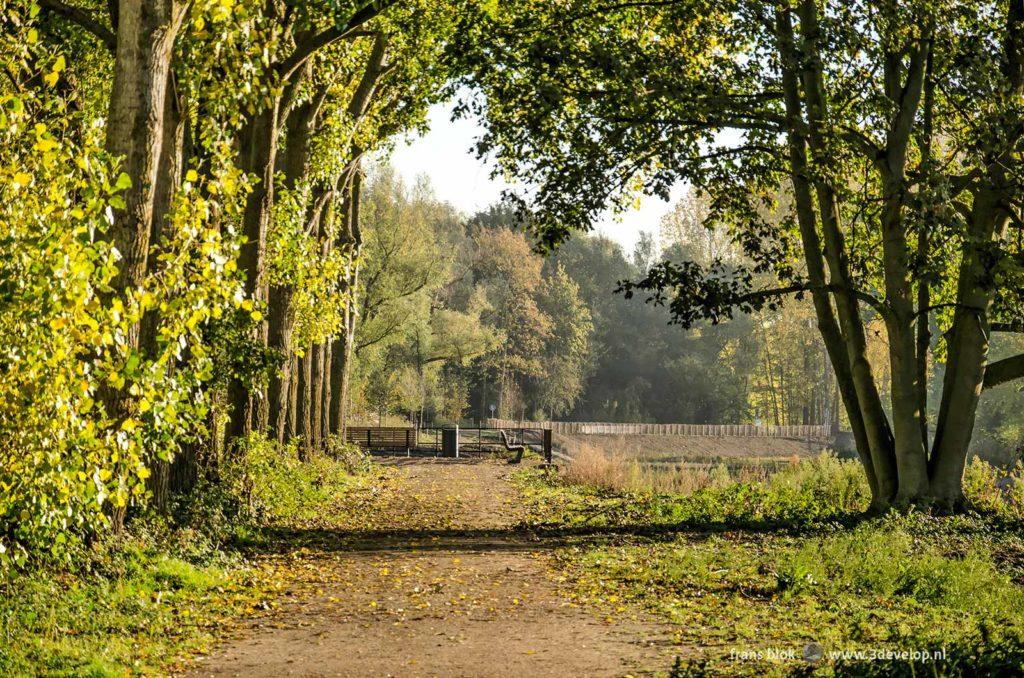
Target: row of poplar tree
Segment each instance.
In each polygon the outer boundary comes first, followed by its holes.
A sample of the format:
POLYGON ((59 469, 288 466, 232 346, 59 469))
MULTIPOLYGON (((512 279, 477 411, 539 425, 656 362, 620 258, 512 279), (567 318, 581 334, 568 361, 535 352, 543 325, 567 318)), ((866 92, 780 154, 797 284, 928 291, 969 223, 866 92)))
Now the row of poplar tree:
POLYGON ((130 507, 151 502, 165 510, 174 492, 188 490, 255 431, 282 442, 295 434, 319 449, 344 427, 362 252, 359 206, 365 158, 424 123, 426 108, 445 95, 455 66, 444 54, 459 22, 483 9, 466 2, 289 2, 285 0, 126 0, 113 2, 17 0, 0 8, 0 226, 4 256, 0 262, 0 467, 0 560, 18 565, 42 550, 58 555, 74 540, 119 527, 130 507))

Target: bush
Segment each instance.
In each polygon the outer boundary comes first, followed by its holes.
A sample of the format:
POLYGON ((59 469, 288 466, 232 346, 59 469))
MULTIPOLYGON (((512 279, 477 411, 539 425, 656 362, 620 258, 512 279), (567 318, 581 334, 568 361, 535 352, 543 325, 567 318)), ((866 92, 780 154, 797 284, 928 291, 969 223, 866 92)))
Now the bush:
POLYGON ((292 443, 282 447, 259 436, 251 436, 241 447, 241 453, 228 463, 223 473, 222 484, 226 490, 220 500, 230 513, 236 513, 243 522, 259 525, 269 525, 294 520, 310 520, 320 515, 324 507, 351 486, 356 476, 369 470, 369 461, 359 449, 345 445, 332 445, 329 455, 316 455, 308 461, 300 461, 296 444, 292 443))
MULTIPOLYGON (((665 469, 643 465, 640 461, 621 454, 608 454, 585 443, 574 447, 573 459, 562 476, 564 482, 586 488, 617 492, 644 492, 666 494, 658 505, 660 516, 668 520, 694 522, 778 522, 837 518, 865 510, 870 502, 870 493, 860 462, 842 459, 826 453, 810 459, 799 460, 776 472, 771 472, 765 467, 745 467, 732 471, 722 464, 706 469, 665 469)), ((1001 469, 974 456, 964 472, 964 493, 968 505, 975 510, 1014 520, 1024 519, 1024 463, 1019 462, 1011 470, 1001 469)))

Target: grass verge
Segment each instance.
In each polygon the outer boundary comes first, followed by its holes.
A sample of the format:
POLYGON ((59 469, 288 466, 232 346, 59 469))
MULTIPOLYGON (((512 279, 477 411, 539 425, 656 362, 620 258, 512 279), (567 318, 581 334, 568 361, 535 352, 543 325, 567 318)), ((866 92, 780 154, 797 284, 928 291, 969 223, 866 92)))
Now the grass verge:
MULTIPOLYGON (((517 479, 530 509, 531 529, 576 535, 552 560, 574 602, 603 609, 611 618, 628 604, 638 605, 674 624, 680 657, 674 675, 1021 675, 1024 671, 1024 540, 1011 495, 999 500, 988 488, 982 495, 990 511, 946 518, 915 513, 865 520, 861 514, 866 501, 857 465, 827 457, 805 462, 764 479, 709 483, 687 494, 617 489, 524 471, 517 479), (805 649, 814 658, 818 647, 825 655, 811 663, 804 658, 805 649)), ((989 486, 978 480, 979 468, 972 469, 972 493, 989 486)))
POLYGON ((338 524, 351 517, 350 496, 378 480, 366 464, 349 452, 337 457, 321 457, 306 463, 299 462, 293 448, 281 449, 259 440, 253 441, 243 459, 223 470, 222 483, 197 490, 174 518, 140 515, 129 521, 124 535, 103 539, 81 550, 72 566, 39 568, 0 578, 0 676, 42 675, 111 676, 163 674, 179 666, 187 656, 206 651, 213 639, 240 617, 276 607, 275 598, 290 585, 291 569, 284 560, 260 555, 276 549, 274 542, 280 531, 338 524))

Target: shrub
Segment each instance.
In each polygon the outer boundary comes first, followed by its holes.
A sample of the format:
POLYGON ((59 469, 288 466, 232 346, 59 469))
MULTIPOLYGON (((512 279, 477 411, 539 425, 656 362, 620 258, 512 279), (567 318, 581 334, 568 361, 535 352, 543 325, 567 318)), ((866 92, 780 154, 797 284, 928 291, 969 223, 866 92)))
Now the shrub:
POLYGON ((869 492, 860 467, 856 462, 840 460, 830 455, 822 455, 814 459, 805 460, 760 479, 742 479, 709 486, 685 496, 673 498, 664 508, 663 517, 679 522, 724 523, 749 524, 767 522, 782 522, 832 519, 864 510, 868 504, 869 492))
POLYGON ((330 455, 316 455, 308 461, 300 461, 296 444, 292 443, 282 447, 259 436, 251 436, 241 447, 241 453, 227 464, 223 477, 226 494, 221 500, 244 521, 267 525, 295 519, 306 520, 317 517, 324 506, 350 486, 356 476, 369 470, 368 461, 363 453, 347 445, 333 445, 330 455))

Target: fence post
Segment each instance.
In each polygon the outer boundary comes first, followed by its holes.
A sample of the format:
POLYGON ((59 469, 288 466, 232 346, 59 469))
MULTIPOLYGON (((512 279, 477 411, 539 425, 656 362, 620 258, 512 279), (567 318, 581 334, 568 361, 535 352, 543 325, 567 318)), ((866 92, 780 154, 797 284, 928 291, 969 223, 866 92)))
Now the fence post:
POLYGON ((548 428, 543 430, 543 448, 545 460, 547 464, 552 464, 552 430, 548 428))

